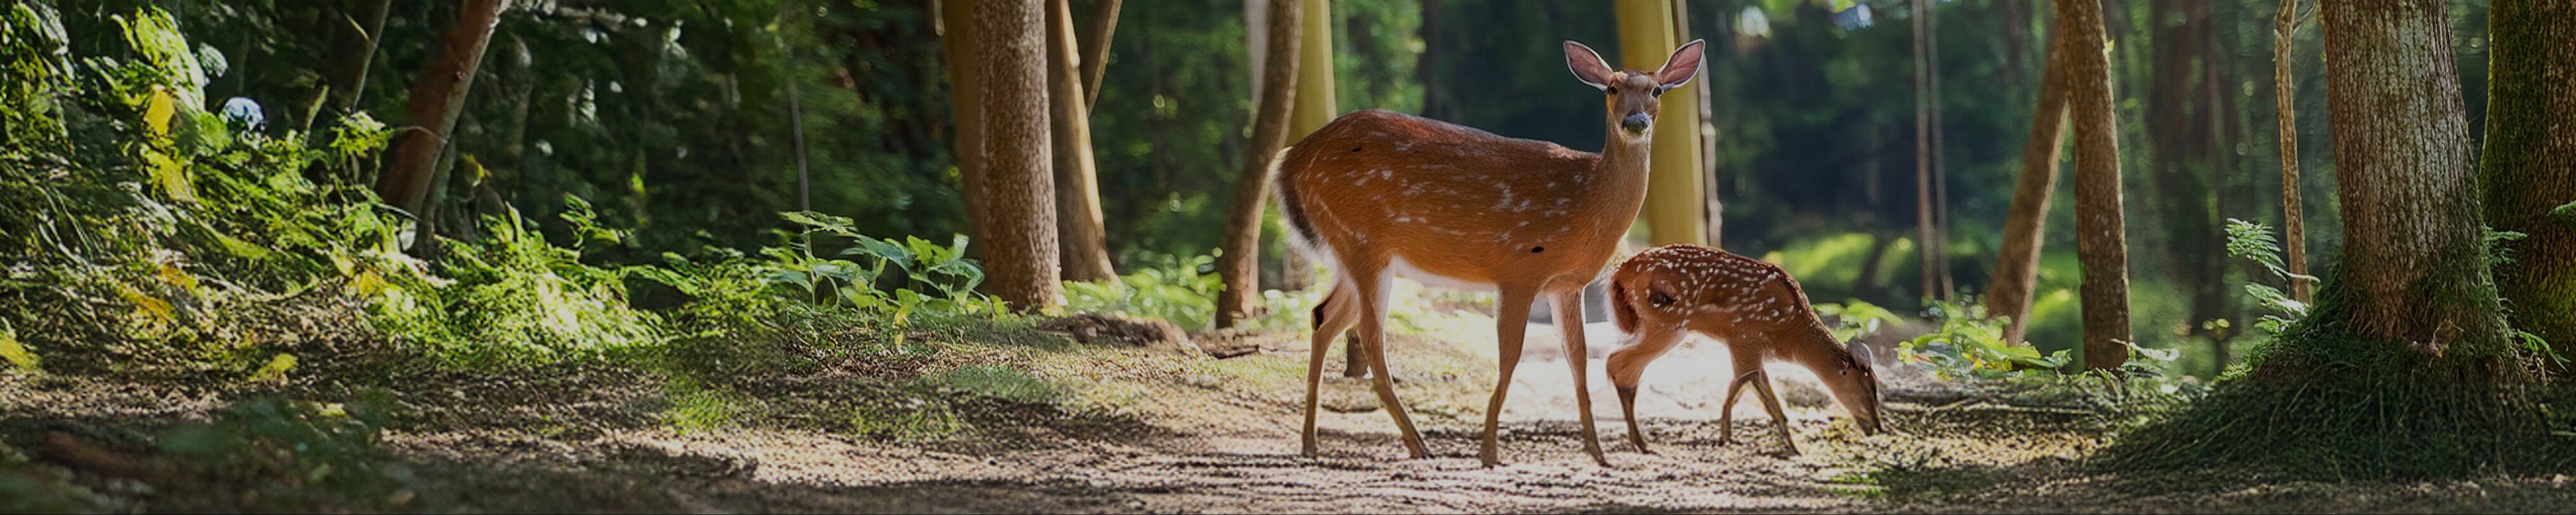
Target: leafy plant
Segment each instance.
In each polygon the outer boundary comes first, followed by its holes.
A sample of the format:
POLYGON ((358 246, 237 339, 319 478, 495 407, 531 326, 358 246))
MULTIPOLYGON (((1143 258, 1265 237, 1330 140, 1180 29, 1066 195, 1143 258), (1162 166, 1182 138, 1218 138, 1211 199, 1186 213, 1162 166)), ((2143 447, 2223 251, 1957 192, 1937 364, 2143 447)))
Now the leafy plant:
POLYGON ((2071 362, 2070 351, 2062 350, 2044 355, 2034 346, 2004 341, 2005 320, 1984 316, 1982 305, 1970 299, 1935 301, 1926 311, 1937 324, 1933 331, 1900 343, 1898 348, 1900 360, 1924 365, 1938 376, 1949 379, 1996 379, 2032 371, 2050 372, 2071 362))
MULTIPOLYGON (((2318 279, 2308 275, 2291 273, 2285 266, 2280 247, 2270 228, 2261 223, 2229 218, 2226 229, 2228 240, 2226 247, 2230 256, 2252 260, 2261 265, 2274 276, 2296 282, 2314 282, 2318 279)), ((2309 313, 2311 306, 2291 298, 2279 289, 2249 280, 2244 289, 2257 303, 2274 311, 2264 315, 2254 324, 2268 334, 2278 334, 2295 322, 2309 313)))
POLYGON ((1882 307, 1856 299, 1850 299, 1841 304, 1825 303, 1812 305, 1819 317, 1834 321, 1835 325, 1828 328, 1837 341, 1849 341, 1856 338, 1876 334, 1884 325, 1903 322, 1901 317, 1882 307))
POLYGON ((1182 256, 1154 255, 1152 265, 1142 267, 1114 282, 1095 283, 1067 281, 1064 286, 1068 310, 1081 312, 1118 313, 1147 318, 1159 318, 1189 329, 1202 329, 1212 322, 1215 307, 1214 298, 1222 287, 1221 277, 1213 273, 1214 258, 1210 255, 1182 256))

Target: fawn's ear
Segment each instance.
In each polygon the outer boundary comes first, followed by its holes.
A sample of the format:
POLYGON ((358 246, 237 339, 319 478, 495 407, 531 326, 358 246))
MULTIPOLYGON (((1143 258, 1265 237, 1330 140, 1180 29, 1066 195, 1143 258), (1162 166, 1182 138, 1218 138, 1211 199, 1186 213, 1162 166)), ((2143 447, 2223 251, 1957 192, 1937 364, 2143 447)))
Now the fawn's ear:
POLYGON ((1668 90, 1686 83, 1694 77, 1700 69, 1705 47, 1704 40, 1694 40, 1683 45, 1672 54, 1655 75, 1660 87, 1668 90))
POLYGON ((1874 366, 1871 362, 1872 358, 1869 347, 1865 343, 1853 342, 1850 346, 1849 350, 1857 362, 1865 367, 1874 366))
POLYGON ((1587 46, 1569 39, 1563 43, 1567 64, 1572 74, 1585 84, 1606 92, 1610 91, 1611 77, 1614 71, 1599 55, 1587 46))

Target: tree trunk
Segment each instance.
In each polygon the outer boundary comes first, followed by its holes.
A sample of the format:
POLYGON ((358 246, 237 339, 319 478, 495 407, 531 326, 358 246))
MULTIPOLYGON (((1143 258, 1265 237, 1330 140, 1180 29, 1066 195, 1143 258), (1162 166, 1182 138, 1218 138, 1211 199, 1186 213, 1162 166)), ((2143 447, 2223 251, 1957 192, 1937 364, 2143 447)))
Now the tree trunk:
MULTIPOLYGON (((1340 114, 1336 93, 1335 47, 1332 32, 1335 20, 1328 0, 1302 0, 1308 21, 1301 24, 1301 48, 1295 99, 1290 117, 1287 141, 1297 141, 1328 123, 1340 114)), ((1295 252, 1285 252, 1283 258, 1280 289, 1294 291, 1304 289, 1309 281, 1311 265, 1295 252)))
MULTIPOLYGON (((1723 204, 1721 198, 1713 110, 1715 99, 1710 93, 1714 76, 1707 70, 1717 59, 1703 59, 1696 79, 1689 85, 1698 96, 1697 109, 1690 121, 1697 127, 1697 149, 1702 162, 1700 172, 1703 183, 1705 242, 1708 246, 1723 248, 1723 204)), ((1693 39, 1689 30, 1690 16, 1685 0, 1673 0, 1676 41, 1688 41, 1693 39)))
POLYGON ((1419 16, 1421 21, 1418 30, 1418 38, 1424 42, 1424 50, 1417 59, 1416 80, 1423 90, 1422 116, 1442 120, 1453 120, 1449 113, 1451 102, 1446 77, 1439 64, 1444 54, 1443 34, 1441 18, 1442 0, 1419 0, 1419 16))
POLYGON ((2528 238, 2506 244, 2514 261, 2498 267, 2495 280, 2511 308, 2511 322, 2518 328, 2535 334, 2564 353, 2576 343, 2576 87, 2576 31, 2565 24, 2576 11, 2576 2, 2509 0, 2494 3, 2491 18, 2490 78, 2483 169, 2486 220, 2497 230, 2523 232, 2528 238))
MULTIPOLYGON (((1689 122, 1697 112, 1697 91, 1686 88, 1663 93, 1658 119, 1676 123, 1658 123, 1652 133, 1648 196, 1643 209, 1653 245, 1680 244, 1706 244, 1704 180, 1698 152, 1698 124, 1689 122)), ((1682 43, 1674 32, 1674 16, 1670 0, 1620 0, 1615 4, 1622 63, 1627 69, 1657 70, 1669 54, 1682 43)))
POLYGON ((1915 114, 1917 201, 1917 248, 1920 259, 1918 274, 1920 281, 1919 297, 1929 300, 1938 300, 1946 297, 1940 293, 1938 232, 1936 226, 1932 147, 1930 77, 1932 73, 1928 48, 1928 1, 1909 2, 1912 10, 1912 57, 1915 73, 1915 114))
POLYGON ((2147 198, 2161 220, 2161 252, 2167 273, 2174 286, 2186 292, 2188 303, 2184 332, 2205 337, 2212 336, 2200 323, 2224 316, 2226 294, 2224 240, 2211 207, 2213 189, 2205 177, 2219 165, 2212 138, 2217 120, 2214 98, 2207 89, 2218 81, 2207 58, 2215 54, 2208 44, 2214 43, 2210 0, 2159 0, 2155 6, 2158 12, 2181 16, 2179 24, 2158 23, 2154 43, 2155 68, 2148 114, 2154 166, 2150 170, 2155 190, 2147 198))
POLYGON ((2073 171, 2078 252, 2082 267, 2081 297, 2085 364, 2089 369, 2116 369, 2128 359, 2124 342, 2131 339, 2125 233, 2115 119, 2101 3, 2097 0, 2056 0, 2068 40, 2065 82, 2076 156, 2073 171))
POLYGON ((2346 243, 2337 276, 2345 292, 2351 330, 2368 339, 2406 343, 2427 354, 2442 355, 2447 347, 2463 344, 2493 352, 2504 336, 2495 294, 2488 290, 2489 268, 2471 168, 2465 119, 2452 56, 2450 31, 2441 0, 2323 1, 2329 107, 2346 243))
POLYGON ((2023 150, 2020 173, 2009 209, 2000 254, 1987 291, 1986 303, 1988 315, 2009 318, 2004 341, 2017 343, 2022 341, 2027 325, 2045 229, 2046 215, 2052 199, 2064 134, 2061 130, 2066 121, 2067 29, 2061 19, 2050 42, 2039 89, 2038 108, 2033 114, 2031 129, 2023 150))
POLYGON ((978 0, 974 5, 980 81, 983 87, 984 179, 986 269, 994 294, 1023 311, 1034 312, 1052 308, 1060 302, 1054 183, 1049 156, 1045 13, 1041 0, 978 0))
POLYGON ((1250 140, 1236 182, 1223 231, 1221 251, 1217 267, 1224 285, 1217 298, 1215 328, 1232 328, 1239 320, 1257 314, 1256 300, 1260 299, 1257 269, 1263 205, 1268 193, 1270 163, 1286 143, 1289 111, 1295 100, 1295 79, 1301 60, 1300 40, 1304 11, 1300 2, 1292 0, 1272 0, 1265 14, 1268 30, 1261 91, 1250 140))
POLYGON ((954 158, 958 171, 962 201, 967 209, 971 254, 983 255, 984 240, 991 231, 985 227, 989 223, 981 184, 984 174, 982 117, 983 109, 979 46, 976 35, 972 0, 942 0, 940 4, 943 54, 950 83, 950 93, 954 116, 954 158))
POLYGON ((1048 2, 1047 29, 1048 77, 1051 88, 1051 137, 1061 261, 1065 280, 1088 282, 1113 281, 1117 279, 1106 245, 1105 226, 1100 202, 1089 121, 1088 98, 1082 89, 1079 50, 1068 0, 1044 0, 1048 2))
POLYGON ((1085 111, 1095 110, 1105 72, 1106 59, 1117 24, 1122 0, 1095 0, 1087 29, 1081 33, 1092 35, 1083 46, 1081 65, 1081 75, 1084 79, 1081 89, 1086 94, 1085 111))
POLYGON ((1932 210, 1935 229, 1932 241, 1939 300, 1950 300, 1956 292, 1948 247, 1951 222, 1946 163, 1944 119, 1941 103, 1941 76, 1939 68, 1939 47, 1937 2, 1927 1, 1923 19, 1925 43, 1923 69, 1928 81, 1926 95, 1930 117, 1930 130, 1929 146, 1933 196, 1932 210))
MULTIPOLYGON (((502 11, 509 7, 511 0, 467 0, 461 7, 458 22, 442 39, 438 57, 426 67, 410 92, 409 119, 419 130, 407 131, 394 150, 394 158, 374 188, 382 200, 416 216, 419 224, 430 224, 432 220, 426 213, 431 190, 436 187, 437 163, 449 140, 449 134, 462 111, 475 74, 502 11)), ((433 238, 426 230, 415 233, 425 242, 433 238)), ((415 248, 427 249, 435 246, 415 244, 415 248)))
MULTIPOLYGON (((2296 25, 2298 0, 2281 0, 2275 31, 2274 68, 2276 80, 2276 99, 2283 207, 2284 244, 2287 250, 2286 263, 2290 273, 2300 276, 2308 275, 2298 153, 2295 91, 2291 63, 2296 25)), ((2292 298, 2302 303, 2313 303, 2312 284, 2307 280, 2294 276, 2288 280, 2292 298)))

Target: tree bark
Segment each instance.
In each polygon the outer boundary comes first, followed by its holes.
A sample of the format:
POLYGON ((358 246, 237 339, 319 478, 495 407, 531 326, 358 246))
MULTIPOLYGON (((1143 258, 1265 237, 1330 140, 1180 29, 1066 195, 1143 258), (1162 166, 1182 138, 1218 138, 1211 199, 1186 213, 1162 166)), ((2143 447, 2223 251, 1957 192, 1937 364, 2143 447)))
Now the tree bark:
MULTIPOLYGON (((427 213, 432 190, 437 187, 437 163, 449 141, 449 135, 462 111, 473 82, 473 78, 501 14, 511 4, 511 0, 467 0, 460 8, 458 22, 442 39, 438 57, 426 67, 410 92, 409 110, 410 122, 419 129, 405 131, 386 173, 381 175, 374 189, 382 200, 416 216, 417 223, 429 225, 433 220, 427 213)), ((416 232, 423 242, 432 241, 433 236, 427 230, 416 232)), ((429 249, 435 246, 416 244, 415 249, 429 249)))
POLYGON ((2337 277, 2346 303, 2349 327, 2357 336, 2385 342, 2400 342, 2433 357, 2460 351, 2489 355, 2499 352, 2504 335, 2497 297, 2490 287, 2489 264, 2471 167, 2469 139, 2451 49, 2451 33, 2441 0, 2342 0, 2322 2, 2328 99, 2346 243, 2337 277))
POLYGON ((1928 1, 1908 2, 1912 11, 1912 57, 1915 74, 1915 114, 1917 201, 1917 248, 1920 259, 1918 271, 1920 282, 1920 297, 1931 301, 1945 298, 1940 289, 1939 240, 1936 224, 1933 176, 1932 135, 1930 80, 1931 69, 1928 47, 1928 1))
MULTIPOLYGON (((1698 152, 1698 125, 1689 121, 1697 113, 1698 95, 1694 89, 1684 88, 1663 93, 1658 125, 1652 130, 1648 197, 1643 208, 1651 242, 1656 245, 1679 244, 1706 244, 1704 179, 1698 152)), ((1621 61, 1627 69, 1656 70, 1682 42, 1675 35, 1671 0, 1617 0, 1615 17, 1619 32, 1621 61)), ((1704 76, 1693 80, 1711 80, 1704 76)))
POLYGON ((2576 343, 2576 206, 2576 189, 2576 86, 2576 34, 2565 22, 2576 15, 2576 2, 2508 0, 2494 3, 2490 18, 2490 77, 2482 177, 2485 182, 2485 219, 2497 230, 2523 232, 2527 238, 2506 244, 2514 261, 2496 268, 2496 281, 2511 309, 2510 320, 2517 328, 2535 334, 2564 353, 2576 343))
POLYGON ((1941 76, 1939 68, 1939 46, 1937 1, 1927 1, 1923 19, 1926 37, 1924 68, 1928 84, 1927 94, 1930 117, 1930 163, 1932 174, 1934 237, 1932 241, 1939 298, 1946 301, 1952 298, 1956 291, 1948 247, 1951 222, 1946 162, 1944 118, 1941 103, 1941 76))
MULTIPOLYGON (((2297 0, 2281 0, 2281 6, 2276 19, 2274 61, 2276 89, 2283 211, 2284 243, 2287 253, 2286 264, 2290 273, 2299 276, 2308 275, 2298 152, 2294 78, 2290 69, 2297 21, 2297 0)), ((2292 298, 2302 303, 2313 303, 2313 286, 2310 281, 2297 277, 2288 279, 2292 298)))
POLYGON ((1049 157, 1048 104, 1044 7, 1039 0, 979 0, 974 4, 983 105, 984 150, 986 230, 986 271, 995 294, 1024 312, 1044 311, 1061 303, 1053 178, 1049 157))
POLYGON ((1081 75, 1084 79, 1081 90, 1086 94, 1085 106, 1087 111, 1095 109, 1104 77, 1106 60, 1117 24, 1122 0, 1095 0, 1087 29, 1081 33, 1090 34, 1090 39, 1084 43, 1080 63, 1082 68, 1081 75))
POLYGON ((1079 46, 1075 33, 1068 0, 1048 0, 1047 26, 1048 77, 1051 88, 1051 138, 1056 198, 1056 220, 1059 231, 1062 271, 1066 280, 1089 282, 1113 281, 1117 279, 1106 245, 1105 223, 1100 203, 1089 120, 1088 98, 1082 86, 1083 75, 1077 62, 1079 46))
POLYGON ((983 107, 980 68, 980 46, 975 33, 973 0, 942 0, 940 4, 943 54, 949 79, 954 119, 954 158, 958 171, 962 200, 967 210, 970 241, 977 243, 969 247, 971 254, 984 255, 982 243, 991 231, 984 226, 989 223, 982 188, 984 150, 982 124, 983 107))
MULTIPOLYGON (((1334 62, 1335 50, 1333 35, 1334 21, 1338 19, 1332 13, 1329 0, 1300 0, 1309 20, 1301 25, 1300 43, 1301 47, 1295 98, 1290 117, 1287 141, 1297 141, 1335 119, 1340 114, 1335 89, 1337 82, 1334 62)), ((1296 252, 1285 252, 1283 256, 1280 289, 1294 291, 1305 289, 1309 281, 1311 265, 1296 252)), ((1355 350, 1357 338, 1355 333, 1351 341, 1355 350)))
MULTIPOLYGON (((1720 193, 1721 178, 1719 174, 1713 111, 1714 98, 1710 93, 1711 84, 1715 78, 1708 70, 1722 56, 1715 59, 1703 59, 1697 78, 1689 86, 1698 95, 1697 109, 1690 121, 1699 128, 1696 141, 1701 163, 1700 173, 1703 184, 1705 243, 1710 247, 1723 248, 1723 204, 1720 193)), ((1675 15, 1675 41, 1689 41, 1693 39, 1690 30, 1690 15, 1685 0, 1674 0, 1672 5, 1675 15)))
POLYGON ((2115 369, 2128 359, 2124 342, 2131 340, 2126 247, 2116 129, 2102 5, 2099 0, 2055 0, 2068 37, 2066 84, 2076 158, 2071 174, 2074 180, 2078 255, 2082 265, 2082 284, 2079 293, 2082 310, 2084 356, 2087 368, 2100 370, 2115 369))
POLYGON ((1224 285, 1217 298, 1215 328, 1231 328, 1242 319, 1257 314, 1259 294, 1257 262, 1263 204, 1268 195, 1270 162, 1286 143, 1289 110, 1295 101, 1295 79, 1301 60, 1300 42, 1304 7, 1296 0, 1271 0, 1265 15, 1268 32, 1261 93, 1253 122, 1253 131, 1228 209, 1217 268, 1224 285))
POLYGON ((2050 42, 2039 87, 2038 107, 2033 114, 2031 128, 2023 150, 2020 173, 2009 209, 2000 254, 1987 291, 1986 303, 1988 315, 2009 318, 2004 341, 2017 343, 2022 341, 2027 325, 2045 229, 2046 215, 2054 193, 2058 162, 2065 137, 2061 130, 2066 121, 2067 41, 2069 33, 2061 17, 2050 42))

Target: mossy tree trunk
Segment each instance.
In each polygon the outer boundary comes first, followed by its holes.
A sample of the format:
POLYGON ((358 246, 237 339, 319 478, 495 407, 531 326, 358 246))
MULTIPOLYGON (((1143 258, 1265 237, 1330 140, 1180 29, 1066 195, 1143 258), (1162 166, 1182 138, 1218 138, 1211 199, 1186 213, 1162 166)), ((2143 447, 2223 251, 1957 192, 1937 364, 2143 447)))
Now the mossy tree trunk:
POLYGON ((2345 309, 2319 316, 2346 316, 2354 336, 2407 347, 2431 356, 2495 356, 2503 353, 2504 327, 2493 287, 2471 165, 2469 140, 2451 48, 2451 33, 2441 0, 2358 0, 2322 2, 2327 86, 2345 244, 2337 273, 2345 309))
POLYGON ((1043 311, 1060 303, 1055 191, 1050 152, 1045 16, 1042 0, 980 0, 973 3, 982 104, 983 160, 986 175, 978 184, 982 189, 984 261, 993 293, 1021 311, 1043 311))
POLYGON ((2564 353, 2576 348, 2576 206, 2576 169, 2576 29, 2566 24, 2576 17, 2576 1, 2503 0, 2495 3, 2490 18, 2490 87, 2483 166, 2486 221, 2497 230, 2526 233, 2528 238, 2506 244, 2514 261, 2496 268, 2496 280, 2511 311, 2511 321, 2517 328, 2534 333, 2564 353))

